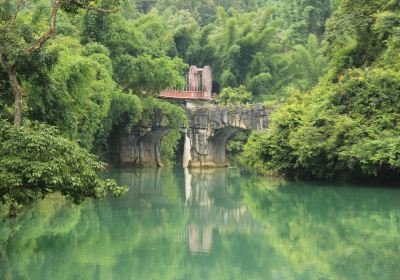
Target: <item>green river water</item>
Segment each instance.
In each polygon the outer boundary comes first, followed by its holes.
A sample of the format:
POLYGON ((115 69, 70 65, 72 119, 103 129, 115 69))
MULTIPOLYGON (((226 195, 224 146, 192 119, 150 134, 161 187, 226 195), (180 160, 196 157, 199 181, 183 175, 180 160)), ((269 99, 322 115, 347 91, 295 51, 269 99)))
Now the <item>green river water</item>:
POLYGON ((0 279, 161 279, 362 279, 400 279, 400 189, 376 186, 372 188, 357 186, 292 182, 243 174, 237 168, 209 170, 159 169, 111 170, 104 175, 130 187, 128 195, 119 199, 109 198, 103 201, 88 200, 82 206, 72 206, 56 195, 51 197, 22 212, 16 219, 0 219, 0 279))

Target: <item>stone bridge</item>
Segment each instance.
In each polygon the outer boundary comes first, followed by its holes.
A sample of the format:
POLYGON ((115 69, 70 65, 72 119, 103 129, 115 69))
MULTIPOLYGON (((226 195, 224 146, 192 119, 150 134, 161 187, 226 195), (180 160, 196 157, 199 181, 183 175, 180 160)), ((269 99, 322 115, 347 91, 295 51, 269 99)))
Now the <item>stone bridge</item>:
MULTIPOLYGON (((224 167, 228 165, 226 158, 226 143, 236 130, 263 130, 267 128, 269 124, 269 116, 272 111, 266 109, 262 104, 250 105, 243 105, 231 107, 225 107, 214 105, 206 105, 198 106, 187 103, 186 110, 189 122, 189 127, 181 130, 184 135, 183 160, 183 167, 224 167)), ((162 138, 171 130, 158 125, 162 121, 157 121, 153 127, 138 127, 127 133, 123 133, 119 135, 118 143, 115 143, 117 148, 113 155, 117 157, 112 160, 120 165, 127 166, 137 165, 140 166, 162 166, 162 161, 160 153, 160 145, 162 138)))

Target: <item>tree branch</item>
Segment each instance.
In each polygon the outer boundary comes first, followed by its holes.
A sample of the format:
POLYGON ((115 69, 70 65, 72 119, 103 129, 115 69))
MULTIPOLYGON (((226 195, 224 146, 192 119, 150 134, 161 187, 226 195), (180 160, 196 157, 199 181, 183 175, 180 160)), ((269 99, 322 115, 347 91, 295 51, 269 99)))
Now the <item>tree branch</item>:
POLYGON ((45 42, 50 38, 52 37, 56 30, 56 28, 57 14, 60 7, 61 1, 62 0, 56 0, 53 2, 50 22, 50 26, 48 31, 46 32, 37 40, 29 47, 28 51, 30 54, 33 53, 42 47, 45 42))
MULTIPOLYGON (((61 5, 62 0, 56 0, 53 2, 50 22, 50 26, 48 31, 46 32, 29 47, 28 51, 31 55, 33 53, 42 47, 45 42, 53 36, 56 30, 57 15, 60 7, 61 5)), ((116 13, 118 10, 118 8, 106 9, 88 5, 78 0, 70 0, 71 2, 81 8, 88 10, 90 10, 107 14, 116 13)))

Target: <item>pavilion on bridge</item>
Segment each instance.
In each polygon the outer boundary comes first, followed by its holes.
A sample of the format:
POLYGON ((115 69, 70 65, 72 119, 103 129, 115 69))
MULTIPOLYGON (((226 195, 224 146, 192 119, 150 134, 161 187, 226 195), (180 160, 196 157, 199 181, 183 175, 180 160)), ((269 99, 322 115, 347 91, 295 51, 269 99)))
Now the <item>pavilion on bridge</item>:
POLYGON ((165 90, 160 93, 159 98, 167 99, 184 100, 204 100, 208 101, 213 100, 215 96, 212 92, 212 71, 210 67, 206 66, 203 68, 199 68, 196 66, 191 66, 189 72, 185 76, 185 86, 183 90, 169 89, 165 90))

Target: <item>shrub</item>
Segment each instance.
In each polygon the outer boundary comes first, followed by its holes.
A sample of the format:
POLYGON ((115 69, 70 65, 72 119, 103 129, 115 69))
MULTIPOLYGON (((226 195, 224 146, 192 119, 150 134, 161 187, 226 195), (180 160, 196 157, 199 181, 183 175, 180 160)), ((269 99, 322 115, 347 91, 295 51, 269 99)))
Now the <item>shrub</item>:
POLYGON ((114 180, 102 180, 96 173, 103 168, 104 164, 77 144, 60 136, 59 132, 55 128, 42 124, 37 123, 20 127, 15 127, 0 119, 0 202, 9 205, 27 204, 38 198, 44 198, 47 194, 58 192, 75 203, 81 203, 86 197, 103 198, 109 192, 117 196, 127 192, 127 187, 118 186, 114 180))

